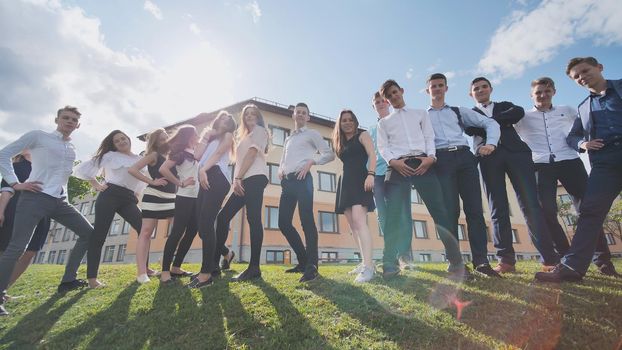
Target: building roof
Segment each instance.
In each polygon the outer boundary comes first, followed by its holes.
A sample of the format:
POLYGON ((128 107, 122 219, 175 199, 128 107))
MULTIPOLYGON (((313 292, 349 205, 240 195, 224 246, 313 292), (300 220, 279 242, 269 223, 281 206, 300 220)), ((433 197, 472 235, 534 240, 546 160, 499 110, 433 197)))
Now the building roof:
MULTIPOLYGON (((291 106, 287 106, 279 103, 258 97, 253 97, 208 113, 202 113, 192 118, 184 120, 178 122, 164 127, 165 129, 169 130, 184 124, 190 124, 194 125, 206 123, 213 119, 221 110, 225 110, 234 115, 240 112, 245 105, 251 103, 256 105, 260 110, 270 112, 291 118, 292 113, 291 106)), ((321 125, 330 127, 334 127, 335 119, 316 113, 310 113, 310 122, 321 125)), ((147 132, 138 136, 139 140, 146 141, 147 132)))

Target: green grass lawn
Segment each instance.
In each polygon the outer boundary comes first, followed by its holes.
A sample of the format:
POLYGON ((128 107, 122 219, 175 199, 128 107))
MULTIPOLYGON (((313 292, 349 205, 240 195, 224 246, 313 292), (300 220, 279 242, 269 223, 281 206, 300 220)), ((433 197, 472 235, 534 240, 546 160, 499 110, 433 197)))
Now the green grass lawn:
MULTIPOLYGON (((74 291, 62 296, 55 293, 63 266, 33 265, 9 293, 17 298, 6 303, 11 315, 0 319, 0 348, 89 349, 185 349, 419 349, 423 348, 444 349, 501 348, 615 349, 622 345, 622 279, 606 278, 591 271, 583 283, 557 286, 532 282, 533 274, 540 266, 533 262, 521 262, 518 266, 519 272, 502 280, 488 279, 458 284, 445 279, 444 264, 426 263, 388 282, 378 278, 367 284, 355 285, 347 272, 353 267, 342 265, 325 265, 320 268, 323 279, 306 284, 297 283, 298 274, 283 274, 285 266, 262 266, 263 280, 252 283, 232 283, 229 278, 244 265, 236 265, 212 286, 199 290, 189 290, 181 284, 162 287, 155 281, 143 286, 134 282, 135 265, 102 266, 100 278, 109 285, 105 289, 74 291), (457 306, 462 306, 459 320, 457 306)), ((197 270, 199 265, 187 265, 186 269, 197 270)), ((617 260, 617 268, 622 271, 622 262, 617 260)))

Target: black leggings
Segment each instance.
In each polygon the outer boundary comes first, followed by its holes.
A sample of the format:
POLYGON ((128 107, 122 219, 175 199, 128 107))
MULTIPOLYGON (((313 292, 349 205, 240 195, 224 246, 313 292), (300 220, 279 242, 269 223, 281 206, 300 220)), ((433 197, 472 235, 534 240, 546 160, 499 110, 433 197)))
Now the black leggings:
POLYGON ((107 184, 108 188, 99 194, 96 200, 94 231, 89 239, 89 244, 87 256, 87 278, 97 278, 101 255, 101 251, 106 239, 110 227, 116 212, 138 232, 140 232, 142 225, 142 215, 140 210, 137 205, 138 200, 132 191, 124 187, 112 184, 107 184))
POLYGON ((197 226, 196 207, 197 199, 192 197, 176 196, 175 201, 175 209, 173 225, 168 238, 165 244, 162 262, 162 271, 170 271, 170 267, 174 256, 173 266, 180 267, 197 233, 197 226), (177 254, 174 253, 177 249, 177 254))
POLYGON ((254 175, 243 180, 242 183, 245 191, 244 196, 240 197, 234 193, 229 198, 227 202, 218 215, 216 228, 217 236, 216 246, 223 245, 227 239, 230 222, 239 210, 246 205, 246 216, 250 228, 251 250, 251 257, 249 266, 259 266, 260 261, 263 238, 262 209, 263 201, 263 192, 268 183, 268 178, 264 175, 254 175))
POLYGON ((225 244, 217 244, 215 225, 216 218, 223 202, 231 186, 229 182, 218 166, 214 166, 207 171, 207 174, 210 186, 208 190, 200 189, 199 194, 197 210, 197 214, 200 218, 199 223, 199 234, 202 240, 202 260, 201 273, 210 273, 218 269, 218 263, 219 253, 223 254, 222 246, 225 244))

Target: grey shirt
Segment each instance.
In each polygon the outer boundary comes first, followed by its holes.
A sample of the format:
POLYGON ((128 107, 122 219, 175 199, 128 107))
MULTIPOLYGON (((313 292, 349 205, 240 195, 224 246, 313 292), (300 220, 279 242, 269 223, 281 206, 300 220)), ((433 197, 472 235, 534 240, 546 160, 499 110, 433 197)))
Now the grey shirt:
MULTIPOLYGON (((464 131, 455 112, 446 104, 440 109, 436 109, 430 106, 427 110, 428 115, 431 121, 435 137, 435 145, 437 149, 445 148, 455 146, 468 146, 468 141, 463 133, 464 131)), ((482 128, 486 130, 488 144, 497 145, 500 135, 500 129, 499 125, 494 119, 488 118, 470 109, 458 106, 462 121, 464 127, 475 127, 482 128)))

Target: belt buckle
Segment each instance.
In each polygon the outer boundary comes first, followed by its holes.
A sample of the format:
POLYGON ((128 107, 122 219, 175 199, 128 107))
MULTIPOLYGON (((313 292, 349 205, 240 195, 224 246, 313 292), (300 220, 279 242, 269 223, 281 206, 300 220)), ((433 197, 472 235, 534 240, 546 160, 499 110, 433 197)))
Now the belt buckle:
POLYGON ((447 150, 447 151, 451 152, 459 150, 458 149, 458 147, 456 146, 450 146, 452 147, 448 147, 447 150))

